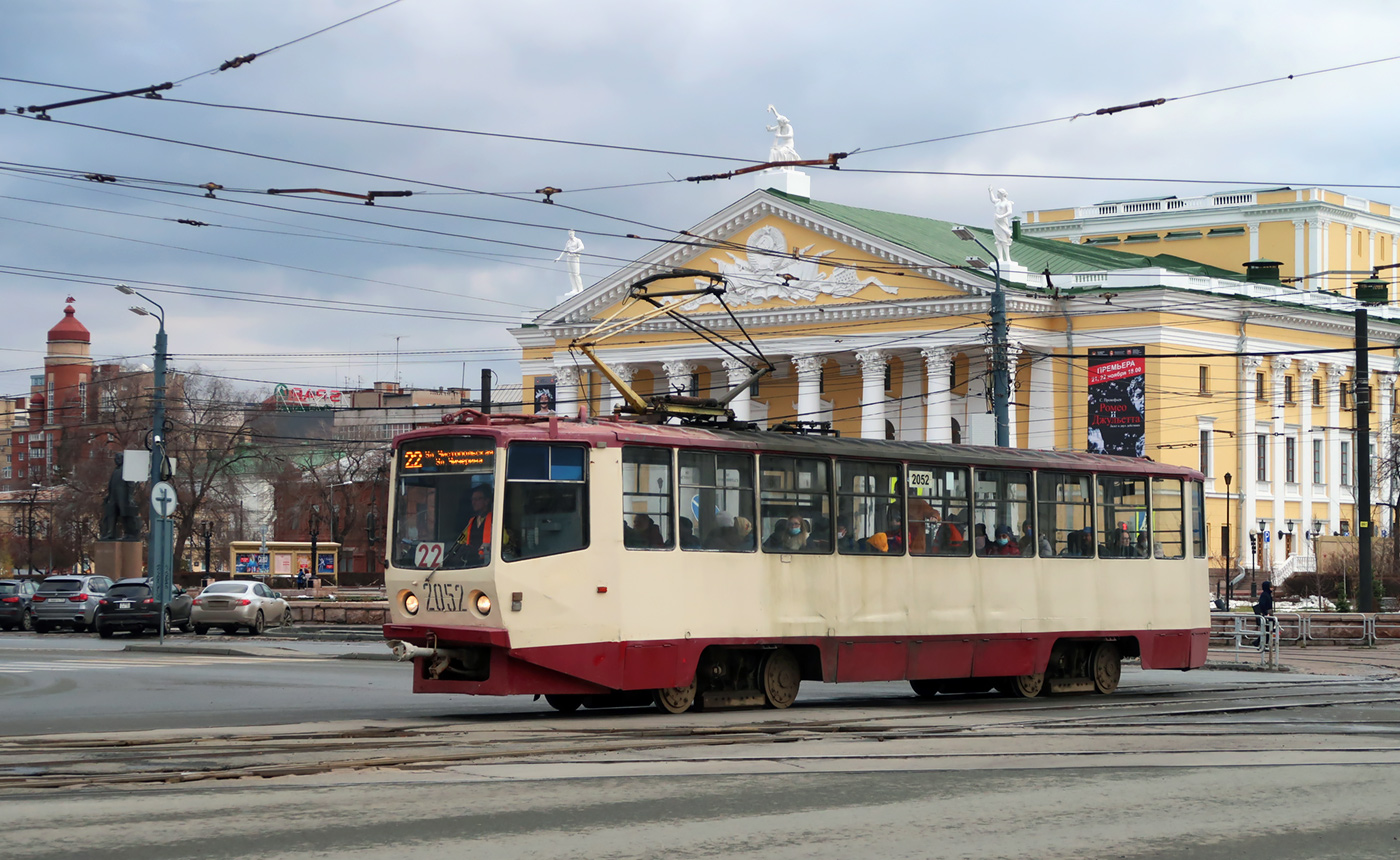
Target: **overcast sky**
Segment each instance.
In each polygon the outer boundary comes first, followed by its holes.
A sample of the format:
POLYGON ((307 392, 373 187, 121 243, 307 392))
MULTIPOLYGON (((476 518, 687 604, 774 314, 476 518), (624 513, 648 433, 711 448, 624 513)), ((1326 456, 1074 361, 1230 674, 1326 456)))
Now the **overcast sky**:
MULTIPOLYGON (((200 74, 238 56, 265 51, 382 5, 383 0, 168 2, 125 0, 1 0, 0 77, 114 92, 183 79, 162 101, 128 98, 51 110, 49 123, 13 111, 85 96, 78 90, 0 80, 0 289, 8 323, 0 340, 0 395, 24 394, 43 357, 44 337, 70 295, 93 336, 93 356, 149 359, 155 323, 132 315, 112 284, 125 280, 164 304, 174 365, 265 383, 347 387, 395 377, 412 386, 477 385, 482 366, 519 381, 510 323, 555 303, 569 287, 558 253, 571 226, 584 241, 587 284, 748 193, 751 178, 700 184, 669 180, 730 169, 767 156, 770 102, 793 121, 799 154, 811 158, 1051 119, 1129 102, 1174 97, 1386 57, 1395 50, 1373 36, 1397 31, 1400 5, 1392 2, 864 2, 490 2, 406 0, 224 72, 200 74), (707 155, 654 154, 179 104, 175 99, 707 155), (327 195, 268 196, 267 188, 415 192, 371 206, 327 195), (550 185, 567 190, 652 182, 659 184, 561 194, 550 207, 528 192, 550 185), (211 200, 189 185, 222 184, 211 200), (121 177, 116 183, 67 178, 86 174, 121 177)), ((1008 187, 1018 212, 1135 196, 1200 194, 1250 183, 1327 186, 1387 202, 1400 202, 1400 184, 1395 157, 1400 60, 1168 102, 1163 106, 850 156, 841 172, 811 171, 814 198, 989 226, 988 183, 1008 187), (884 175, 857 169, 1053 175, 1072 179, 884 175)))

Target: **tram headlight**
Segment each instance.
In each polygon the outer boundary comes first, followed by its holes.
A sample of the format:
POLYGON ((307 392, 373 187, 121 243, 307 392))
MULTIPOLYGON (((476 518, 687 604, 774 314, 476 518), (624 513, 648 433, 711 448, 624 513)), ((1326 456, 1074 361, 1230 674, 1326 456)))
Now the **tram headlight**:
POLYGON ((489 615, 492 607, 492 602, 488 595, 484 593, 478 593, 475 599, 475 608, 483 616, 489 615))
POLYGON ((406 591, 401 594, 401 604, 406 613, 410 615, 417 614, 419 607, 419 597, 410 591, 406 591))

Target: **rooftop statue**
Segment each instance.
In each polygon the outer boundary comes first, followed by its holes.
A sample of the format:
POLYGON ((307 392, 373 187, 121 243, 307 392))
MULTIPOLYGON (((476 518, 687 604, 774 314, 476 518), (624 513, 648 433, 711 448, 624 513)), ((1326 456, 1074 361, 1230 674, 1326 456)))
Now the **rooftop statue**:
POLYGON ((581 292, 583 288, 581 273, 580 254, 585 248, 584 243, 576 237, 574 230, 570 229, 568 233, 568 239, 561 254, 556 258, 555 262, 562 260, 566 261, 571 285, 571 295, 581 292))
POLYGON ((1012 242, 1012 216, 1015 204, 1009 198, 1008 193, 1004 188, 996 189, 989 187, 989 193, 994 206, 994 235, 997 257, 1000 262, 1007 263, 1011 262, 1010 250, 1012 242))
MULTIPOLYGON (((772 162, 800 160, 800 157, 795 149, 793 127, 787 118, 779 113, 771 103, 766 109, 776 117, 774 125, 766 126, 767 131, 774 133, 774 139, 771 146, 768 161, 772 162)), ((784 169, 793 170, 789 167, 784 169)))

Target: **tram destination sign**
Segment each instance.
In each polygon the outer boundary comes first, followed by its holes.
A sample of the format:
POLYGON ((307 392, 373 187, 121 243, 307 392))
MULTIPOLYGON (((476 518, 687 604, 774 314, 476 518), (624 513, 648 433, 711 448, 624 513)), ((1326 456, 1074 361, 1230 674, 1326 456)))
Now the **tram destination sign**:
POLYGON ((446 440, 406 443, 399 451, 399 473, 489 472, 494 469, 495 450, 493 440, 446 440))

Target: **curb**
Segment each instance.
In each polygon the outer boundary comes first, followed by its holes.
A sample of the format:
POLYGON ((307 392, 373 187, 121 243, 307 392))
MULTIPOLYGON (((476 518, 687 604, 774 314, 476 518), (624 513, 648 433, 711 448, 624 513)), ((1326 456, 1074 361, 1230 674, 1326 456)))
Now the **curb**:
POLYGON ((247 647, 194 645, 196 646, 174 645, 162 645, 158 643, 133 643, 125 646, 122 651, 129 652, 161 653, 166 654, 175 653, 202 656, 235 656, 268 658, 291 657, 313 657, 325 659, 332 659, 340 655, 325 655, 309 654, 288 648, 278 648, 274 646, 259 646, 247 647))

